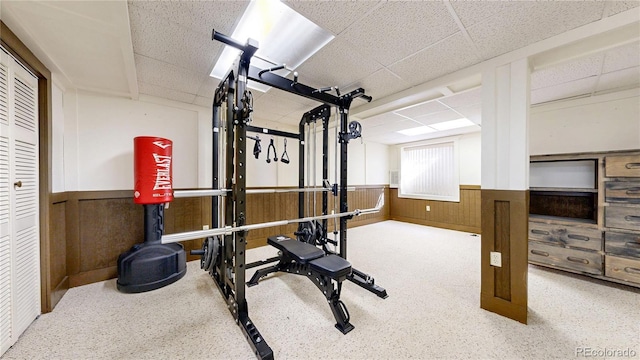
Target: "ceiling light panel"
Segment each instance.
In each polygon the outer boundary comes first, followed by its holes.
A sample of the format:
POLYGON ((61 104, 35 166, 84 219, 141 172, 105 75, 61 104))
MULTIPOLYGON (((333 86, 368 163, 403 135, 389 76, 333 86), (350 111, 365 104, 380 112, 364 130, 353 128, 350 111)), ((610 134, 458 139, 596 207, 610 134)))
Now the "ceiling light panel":
MULTIPOLYGON (((254 0, 249 4, 238 25, 231 35, 232 38, 242 43, 246 43, 247 39, 251 38, 258 41, 258 50, 252 60, 253 64, 260 68, 267 68, 274 65, 286 64, 289 69, 295 69, 334 38, 332 34, 318 26, 279 1, 275 0, 254 0), (259 58, 266 60, 262 62, 259 58)), ((226 46, 210 75, 220 79, 224 77, 239 54, 239 50, 226 46)), ((285 77, 289 71, 283 70, 277 74, 285 77)))
POLYGON ((431 127, 437 130, 441 131, 455 129, 470 126, 477 125, 465 118, 461 118, 459 119, 428 125, 431 127))
POLYGON ((436 130, 428 126, 422 126, 420 127, 416 127, 398 131, 397 132, 403 135, 410 136, 415 136, 430 133, 436 131, 436 130))

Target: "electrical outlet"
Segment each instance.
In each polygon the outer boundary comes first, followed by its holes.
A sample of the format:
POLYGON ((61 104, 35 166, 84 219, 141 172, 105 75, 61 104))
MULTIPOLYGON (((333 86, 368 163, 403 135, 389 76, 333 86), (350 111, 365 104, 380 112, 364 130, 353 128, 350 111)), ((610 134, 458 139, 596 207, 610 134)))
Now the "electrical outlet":
POLYGON ((490 265, 493 266, 498 267, 502 267, 501 254, 500 252, 490 252, 490 265))
POLYGON ((429 212, 431 211, 430 207, 428 204, 426 207, 426 211, 429 212))
POLYGON ((209 229, 209 225, 203 225, 202 228, 204 230, 208 230, 209 229))

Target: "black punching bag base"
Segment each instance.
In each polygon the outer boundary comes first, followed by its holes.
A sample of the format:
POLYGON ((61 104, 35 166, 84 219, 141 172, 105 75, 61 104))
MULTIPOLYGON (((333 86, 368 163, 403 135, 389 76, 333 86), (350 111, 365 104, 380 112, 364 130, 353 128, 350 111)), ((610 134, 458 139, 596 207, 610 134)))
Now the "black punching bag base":
POLYGON ((145 243, 135 245, 128 251, 120 255, 117 262, 118 279, 117 282, 117 289, 124 293, 139 293, 154 290, 170 284, 182 278, 186 273, 186 254, 182 245, 178 243, 165 244, 145 243))

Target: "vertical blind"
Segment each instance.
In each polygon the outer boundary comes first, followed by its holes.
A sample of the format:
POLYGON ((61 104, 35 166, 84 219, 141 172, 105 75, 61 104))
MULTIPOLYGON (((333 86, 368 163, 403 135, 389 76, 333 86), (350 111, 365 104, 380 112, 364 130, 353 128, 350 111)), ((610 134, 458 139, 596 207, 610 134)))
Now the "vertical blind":
POLYGON ((407 147, 401 148, 401 168, 400 191, 401 196, 425 198, 437 200, 459 201, 459 183, 454 141, 436 144, 407 147))

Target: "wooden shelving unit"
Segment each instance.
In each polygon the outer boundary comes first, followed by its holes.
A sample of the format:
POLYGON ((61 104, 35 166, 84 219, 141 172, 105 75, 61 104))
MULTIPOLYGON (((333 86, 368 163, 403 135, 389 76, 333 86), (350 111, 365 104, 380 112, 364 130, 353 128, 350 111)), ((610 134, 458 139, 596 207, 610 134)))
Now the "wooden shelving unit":
MULTIPOLYGON (((529 245, 529 263, 550 267, 636 287, 640 287, 640 150, 630 151, 534 156, 530 157, 532 163, 568 163, 583 160, 593 160, 595 178, 592 187, 553 187, 539 186, 530 188, 529 245)), ((565 169, 561 165, 559 169, 571 172, 570 166, 565 169)))

